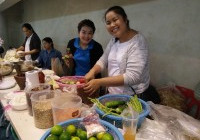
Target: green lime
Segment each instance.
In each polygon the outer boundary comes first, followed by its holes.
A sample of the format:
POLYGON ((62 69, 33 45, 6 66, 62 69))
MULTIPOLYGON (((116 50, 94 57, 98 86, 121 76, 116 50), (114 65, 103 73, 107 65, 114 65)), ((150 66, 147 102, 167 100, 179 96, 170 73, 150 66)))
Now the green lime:
POLYGON ((97 140, 97 138, 95 137, 91 137, 87 140, 97 140))
POLYGON ((82 140, 87 140, 87 132, 82 130, 79 135, 76 135, 82 140))
POLYGON ((79 128, 78 128, 76 132, 76 136, 79 136, 83 130, 79 128))
POLYGON ((78 137, 72 137, 71 140, 82 140, 78 137))
POLYGON ((106 132, 99 132, 98 134, 97 132, 96 138, 97 136, 97 140, 102 140, 102 138, 105 133, 106 132))
POLYGON ((66 132, 67 132, 71 135, 77 134, 76 133, 76 127, 73 125, 68 125, 66 128, 66 132))
POLYGON ((114 140, 114 138, 111 134, 107 133, 105 133, 102 138, 101 140, 114 140))
POLYGON ((68 133, 64 132, 59 136, 59 140, 70 140, 71 139, 71 135, 68 133))
POLYGON ((60 125, 56 125, 54 126, 53 126, 51 130, 51 134, 59 136, 61 133, 62 135, 63 129, 60 125))
POLYGON ((55 135, 52 135, 48 136, 46 140, 58 140, 58 137, 55 135))

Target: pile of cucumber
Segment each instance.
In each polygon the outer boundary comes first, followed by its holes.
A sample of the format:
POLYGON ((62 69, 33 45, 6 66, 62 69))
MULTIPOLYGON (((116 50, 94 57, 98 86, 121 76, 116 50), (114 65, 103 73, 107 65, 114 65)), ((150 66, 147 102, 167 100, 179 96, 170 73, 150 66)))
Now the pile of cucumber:
POLYGON ((134 97, 130 97, 132 98, 127 102, 123 101, 112 100, 114 101, 109 101, 104 104, 103 104, 97 99, 91 99, 91 102, 95 103, 98 108, 104 112, 105 112, 104 116, 107 115, 111 115, 120 116, 120 115, 123 111, 124 109, 128 107, 128 105, 132 107, 134 111, 139 112, 137 113, 141 113, 143 110, 142 105, 137 96, 138 95, 134 95, 134 97))

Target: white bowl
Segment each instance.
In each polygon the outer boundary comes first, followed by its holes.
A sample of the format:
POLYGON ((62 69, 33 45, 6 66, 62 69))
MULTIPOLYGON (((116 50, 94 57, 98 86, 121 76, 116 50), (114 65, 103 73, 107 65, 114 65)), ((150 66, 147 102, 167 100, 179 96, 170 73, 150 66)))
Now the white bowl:
POLYGON ((18 110, 23 110, 27 109, 27 105, 26 98, 25 94, 18 94, 20 95, 16 95, 9 103, 13 109, 18 110))
POLYGON ((42 71, 44 74, 45 75, 54 75, 55 72, 52 70, 44 69, 46 70, 42 70, 42 71))
POLYGON ((15 96, 21 94, 25 94, 25 92, 23 91, 13 91, 11 92, 10 92, 4 95, 4 98, 8 100, 12 100, 15 96))

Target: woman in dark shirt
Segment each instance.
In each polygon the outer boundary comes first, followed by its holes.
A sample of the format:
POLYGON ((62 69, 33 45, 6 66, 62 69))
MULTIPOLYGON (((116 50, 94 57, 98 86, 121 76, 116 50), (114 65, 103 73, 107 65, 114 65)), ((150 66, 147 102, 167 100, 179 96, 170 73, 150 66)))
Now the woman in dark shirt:
MULTIPOLYGON (((95 27, 94 23, 91 20, 87 19, 83 19, 78 25, 78 35, 80 36, 69 41, 67 48, 69 48, 73 58, 73 61, 68 61, 70 62, 69 65, 70 66, 72 67, 72 73, 71 75, 83 76, 87 73, 88 73, 90 69, 94 66, 97 60, 102 56, 103 52, 102 46, 99 43, 92 39, 95 32, 95 27), (74 64, 71 63, 73 62, 74 64)), ((99 77, 100 77, 100 75, 96 76, 99 77)))
POLYGON ((26 23, 22 25, 22 29, 24 33, 26 36, 25 40, 22 46, 21 46, 16 50, 19 51, 24 51, 24 53, 20 54, 25 57, 25 60, 34 60, 38 58, 41 48, 41 41, 37 34, 35 32, 32 27, 29 23, 26 23))
POLYGON ((35 61, 39 61, 38 62, 43 69, 51 69, 51 59, 54 58, 59 58, 61 61, 62 57, 61 52, 55 49, 54 46, 52 39, 49 37, 47 37, 42 40, 42 41, 44 49, 44 50, 41 51, 39 56, 37 60, 35 61))

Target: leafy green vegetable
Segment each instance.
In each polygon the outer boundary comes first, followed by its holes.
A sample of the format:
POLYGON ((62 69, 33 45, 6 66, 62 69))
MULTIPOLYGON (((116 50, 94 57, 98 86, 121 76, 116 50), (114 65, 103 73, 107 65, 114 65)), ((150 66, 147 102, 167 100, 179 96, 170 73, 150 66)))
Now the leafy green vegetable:
POLYGON ((105 105, 104 105, 97 99, 93 99, 89 98, 91 101, 92 102, 101 110, 105 113, 103 116, 103 117, 107 115, 111 115, 120 116, 120 115, 123 111, 128 105, 132 107, 134 111, 139 112, 137 113, 141 113, 143 110, 142 105, 137 96, 138 95, 134 95, 134 97, 131 97, 129 102, 125 103, 124 101, 110 101, 105 103, 105 105))
POLYGON ((133 109, 133 110, 139 113, 141 113, 143 110, 142 105, 137 96, 138 95, 134 95, 134 97, 131 97, 130 101, 126 104, 130 105, 133 109))
POLYGON ((103 117, 107 115, 111 115, 120 116, 119 114, 115 113, 117 111, 115 109, 109 108, 105 106, 101 103, 100 102, 98 99, 91 99, 90 97, 91 103, 92 101, 95 105, 96 104, 97 107, 104 112, 105 112, 104 116, 103 117))

